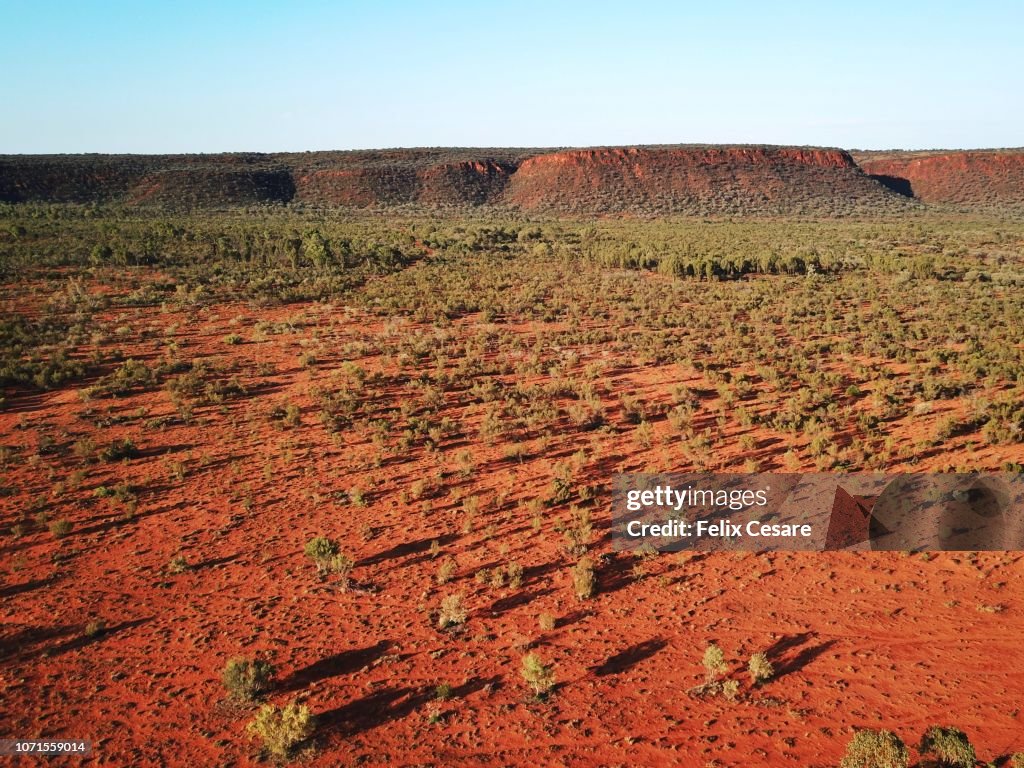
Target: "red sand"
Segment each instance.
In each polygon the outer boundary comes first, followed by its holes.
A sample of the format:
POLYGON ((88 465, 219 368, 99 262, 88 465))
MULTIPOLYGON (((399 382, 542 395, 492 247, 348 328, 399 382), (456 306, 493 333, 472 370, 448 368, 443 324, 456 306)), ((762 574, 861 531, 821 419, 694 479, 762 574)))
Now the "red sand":
MULTIPOLYGON (((589 602, 576 600, 567 571, 573 562, 556 527, 567 509, 547 510, 538 534, 521 502, 549 495, 553 459, 593 444, 610 463, 586 470, 594 483, 613 469, 678 464, 682 457, 668 446, 639 449, 630 433, 569 435, 518 463, 480 441, 446 440, 436 455, 419 449, 375 463, 368 435, 347 429, 336 445, 320 424, 309 391, 332 380, 344 344, 386 337, 394 328, 351 309, 348 320, 325 324, 347 312, 306 306, 306 328, 249 342, 256 319, 302 318, 303 308, 264 310, 222 306, 191 315, 146 310, 132 327, 175 325, 184 358, 214 354, 250 388, 248 394, 196 409, 197 423, 144 430, 142 422, 175 413, 161 389, 82 404, 73 388, 16 397, 0 415, 3 444, 17 450, 3 482, 18 494, 0 498, 2 529, 43 508, 51 520, 67 518, 74 528, 63 540, 32 524, 22 537, 0 539, 5 566, 0 591, 0 711, 4 736, 91 738, 95 755, 82 763, 115 766, 255 765, 260 748, 244 732, 255 708, 228 703, 219 675, 228 657, 261 655, 279 670, 271 702, 304 701, 321 720, 312 749, 300 756, 301 764, 460 765, 835 765, 856 727, 888 727, 913 744, 932 723, 965 729, 985 761, 1024 747, 1021 554, 939 554, 930 560, 896 553, 660 556, 646 561, 608 552, 604 500, 594 508, 599 593, 589 602), (302 546, 319 533, 333 537, 357 563, 352 577, 364 589, 343 591, 319 580, 302 546), (710 641, 721 645, 740 689, 737 700, 695 698, 686 692, 703 680, 702 653, 710 641), (126 463, 83 464, 67 448, 85 434, 102 447, 123 436, 136 440, 143 455, 126 463), (520 658, 530 648, 553 665, 559 687, 547 702, 532 701, 519 675, 520 658), (463 593, 470 615, 462 633, 439 632, 434 614, 443 596, 463 593), (475 572, 514 560, 527 569, 521 588, 492 588, 474 580, 475 572), (746 660, 761 650, 776 667, 775 678, 756 689, 746 679, 746 660), (129 482, 138 496, 134 517, 94 489, 129 482), (301 425, 275 428, 267 414, 285 401, 302 406, 301 425), (401 495, 423 477, 439 484, 428 509, 401 495), (481 516, 468 533, 459 495, 481 497, 481 516), (469 479, 454 473, 457 453, 471 447, 476 471, 469 479), (79 415, 90 406, 99 415, 130 420, 98 428, 79 415), (310 370, 297 364, 304 342, 325 356, 310 370), (458 564, 452 582, 437 584, 438 565, 450 555, 458 564), (41 435, 52 435, 64 453, 35 455, 41 435), (52 494, 77 468, 88 472, 79 488, 52 494), (434 688, 442 682, 453 686, 454 699, 435 703, 434 688), (365 508, 344 501, 355 485, 368 494, 365 508), (180 553, 192 569, 175 575, 167 566, 180 553), (558 619, 553 631, 538 628, 541 612, 558 619), (221 341, 235 329, 247 340, 235 347, 221 341), (103 620, 106 630, 88 637, 85 626, 103 620), (254 373, 259 362, 274 364, 269 377, 254 373)), ((615 371, 616 382, 655 400, 678 381, 678 367, 615 371)), ((119 343, 130 356, 153 358, 160 344, 157 337, 119 343)), ((388 365, 373 354, 358 361, 368 371, 388 365)), ((972 458, 998 466, 999 457, 979 451, 972 458)), ((480 417, 471 406, 460 413, 468 423, 480 417)))

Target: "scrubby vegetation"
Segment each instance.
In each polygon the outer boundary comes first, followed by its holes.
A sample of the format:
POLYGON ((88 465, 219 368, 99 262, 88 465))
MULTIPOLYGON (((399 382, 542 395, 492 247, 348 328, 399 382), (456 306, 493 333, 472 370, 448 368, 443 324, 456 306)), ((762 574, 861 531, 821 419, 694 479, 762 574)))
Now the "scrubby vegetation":
POLYGON ((918 751, 924 756, 934 757, 940 766, 951 768, 973 768, 976 762, 975 751, 966 735, 956 727, 948 727, 932 726, 924 734, 918 751))
POLYGON ((764 653, 755 653, 750 659, 748 663, 748 669, 752 682, 756 684, 762 683, 770 679, 774 673, 774 668, 764 653))
POLYGON ((847 747, 846 753, 841 762, 841 768, 908 768, 909 752, 903 742, 892 732, 885 730, 862 730, 857 732, 847 747))
POLYGON ((464 606, 463 598, 461 594, 451 594, 442 599, 437 622, 439 628, 443 630, 457 627, 465 622, 468 614, 464 606))
POLYGON ((270 689, 275 672, 273 667, 269 662, 259 659, 252 660, 241 657, 237 657, 229 660, 222 673, 222 679, 225 687, 231 696, 242 701, 251 701, 258 698, 270 689))
POLYGON ((555 686, 555 677, 552 667, 544 662, 535 652, 523 656, 521 672, 522 676, 537 698, 545 698, 555 686))
POLYGON ((702 660, 702 664, 706 673, 706 683, 713 683, 719 676, 727 670, 724 652, 717 644, 711 644, 705 649, 702 660))
MULTIPOLYGON (((1024 464, 1024 225, 1014 221, 924 216, 902 220, 686 220, 581 222, 494 214, 491 219, 356 216, 295 209, 182 215, 79 207, 23 206, 0 209, 0 282, 5 286, 0 337, 3 436, 0 447, 0 522, 12 574, 32 571, 34 579, 4 589, 34 597, 110 571, 114 551, 135 588, 177 600, 196 617, 219 590, 243 592, 224 646, 212 619, 186 634, 153 619, 160 642, 184 636, 208 652, 262 651, 292 674, 279 685, 318 709, 331 696, 332 726, 353 716, 352 734, 451 699, 475 714, 489 707, 548 708, 505 700, 521 658, 523 682, 540 698, 555 685, 548 654, 558 654, 567 723, 596 681, 624 691, 681 652, 676 691, 695 683, 687 707, 786 714, 786 736, 770 737, 780 751, 810 749, 783 740, 798 731, 839 751, 846 738, 790 694, 788 681, 800 681, 802 652, 755 637, 738 643, 711 612, 730 609, 739 591, 805 567, 805 561, 753 554, 711 590, 698 578, 719 568, 713 556, 696 567, 649 552, 610 552, 606 512, 613 472, 668 468, 737 471, 1010 469, 1024 464), (651 621, 648 610, 689 642, 663 652, 656 641, 607 650, 611 659, 562 659, 559 651, 613 622, 651 621), (310 637, 301 647, 265 633, 264 625, 310 637), (400 647, 407 632, 420 650, 377 647, 377 639, 400 647), (706 635, 745 653, 730 659, 706 635), (431 695, 437 680, 450 680, 449 697, 431 695)), ((993 561, 967 556, 940 566, 984 585, 987 594, 969 605, 972 621, 1013 621, 1020 606, 993 561)), ((849 600, 875 600, 895 620, 909 590, 929 583, 928 571, 897 580, 891 562, 880 560, 869 588, 857 583, 849 600)), ((299 710, 268 709, 256 731, 270 735, 268 754, 286 755, 311 733, 299 710)), ((858 735, 843 766, 905 765, 906 750, 890 733, 858 735)), ((270 691, 270 664, 250 658, 230 662, 223 681, 234 698, 255 700, 270 691)), ((4 638, 15 662, 36 651, 35 617, 4 638)), ((800 624, 799 608, 771 605, 774 632, 800 624)), ((135 640, 127 620, 90 641, 135 640)), ((840 594, 826 568, 808 594, 840 594)), ((835 658, 804 647, 812 675, 835 658)), ((933 759, 951 759, 946 736, 929 741, 933 759)), ((70 631, 77 634, 94 608, 89 602, 70 631)), ((457 722, 449 705, 433 724, 457 722)), ((517 728, 518 710, 499 710, 517 728)))
POLYGON ((299 745, 308 740, 315 732, 316 722, 308 707, 292 701, 282 708, 269 703, 262 706, 254 719, 247 727, 250 733, 261 740, 267 753, 274 758, 281 759, 289 757, 299 745))

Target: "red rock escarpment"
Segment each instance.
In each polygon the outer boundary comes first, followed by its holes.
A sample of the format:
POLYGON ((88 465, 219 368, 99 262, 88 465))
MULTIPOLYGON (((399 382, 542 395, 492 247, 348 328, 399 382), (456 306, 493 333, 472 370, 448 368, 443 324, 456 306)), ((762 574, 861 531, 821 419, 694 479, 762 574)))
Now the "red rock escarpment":
POLYGON ((906 193, 928 203, 947 203, 968 206, 1005 205, 1024 206, 1024 150, 988 150, 935 153, 864 153, 859 160, 864 171, 895 187, 902 186, 906 193))
POLYGON ((154 156, 0 156, 0 200, 10 202, 48 202, 105 203, 185 209, 218 208, 233 205, 300 203, 326 207, 459 206, 492 205, 527 211, 590 215, 754 215, 799 214, 842 215, 861 212, 898 212, 916 204, 865 175, 845 150, 760 146, 677 145, 559 150, 501 149, 408 149, 305 153, 154 156))
POLYGON ((315 204, 365 207, 417 203, 440 205, 478 205, 493 202, 504 188, 516 167, 513 163, 484 159, 439 164, 421 168, 406 164, 383 165, 375 164, 362 167, 317 169, 306 172, 297 172, 295 178, 296 200, 315 204))
POLYGON ((550 210, 581 213, 596 212, 773 214, 826 208, 832 210, 863 206, 898 207, 902 202, 862 172, 847 152, 841 150, 783 147, 636 147, 570 150, 540 155, 524 160, 512 178, 504 196, 504 201, 526 210, 550 210))

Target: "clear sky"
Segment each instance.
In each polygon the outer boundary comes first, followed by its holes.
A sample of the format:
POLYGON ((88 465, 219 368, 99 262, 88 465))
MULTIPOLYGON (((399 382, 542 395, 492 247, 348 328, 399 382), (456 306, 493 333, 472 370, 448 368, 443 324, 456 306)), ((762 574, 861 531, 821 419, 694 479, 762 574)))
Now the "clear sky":
POLYGON ((702 2, 421 1, 329 2, 237 0, 66 2, 0 0, 0 153, 288 151, 406 146, 567 146, 688 142, 805 144, 865 148, 995 147, 1024 145, 1024 1, 788 2, 725 0, 702 2))

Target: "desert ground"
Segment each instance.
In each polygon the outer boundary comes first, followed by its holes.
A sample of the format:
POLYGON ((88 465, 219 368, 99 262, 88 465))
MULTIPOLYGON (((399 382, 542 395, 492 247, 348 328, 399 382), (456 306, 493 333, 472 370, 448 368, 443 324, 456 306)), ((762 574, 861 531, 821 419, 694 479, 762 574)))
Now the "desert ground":
POLYGON ((1024 597, 1021 552, 633 554, 612 551, 608 534, 611 475, 620 471, 1023 471, 1024 462, 1024 225, 1019 217, 919 208, 898 215, 569 219, 545 215, 271 211, 176 213, 20 202, 3 208, 0 444, 0 737, 88 739, 93 754, 60 761, 109 766, 247 766, 287 760, 303 765, 835 766, 860 729, 886 729, 903 739, 915 761, 922 734, 933 725, 961 728, 983 763, 1005 764, 1024 747, 1024 597), (278 757, 251 727, 262 707, 305 706, 316 724, 278 757), (230 660, 266 663, 248 686, 224 679, 230 660), (771 672, 755 680, 747 665, 763 653, 771 672))

